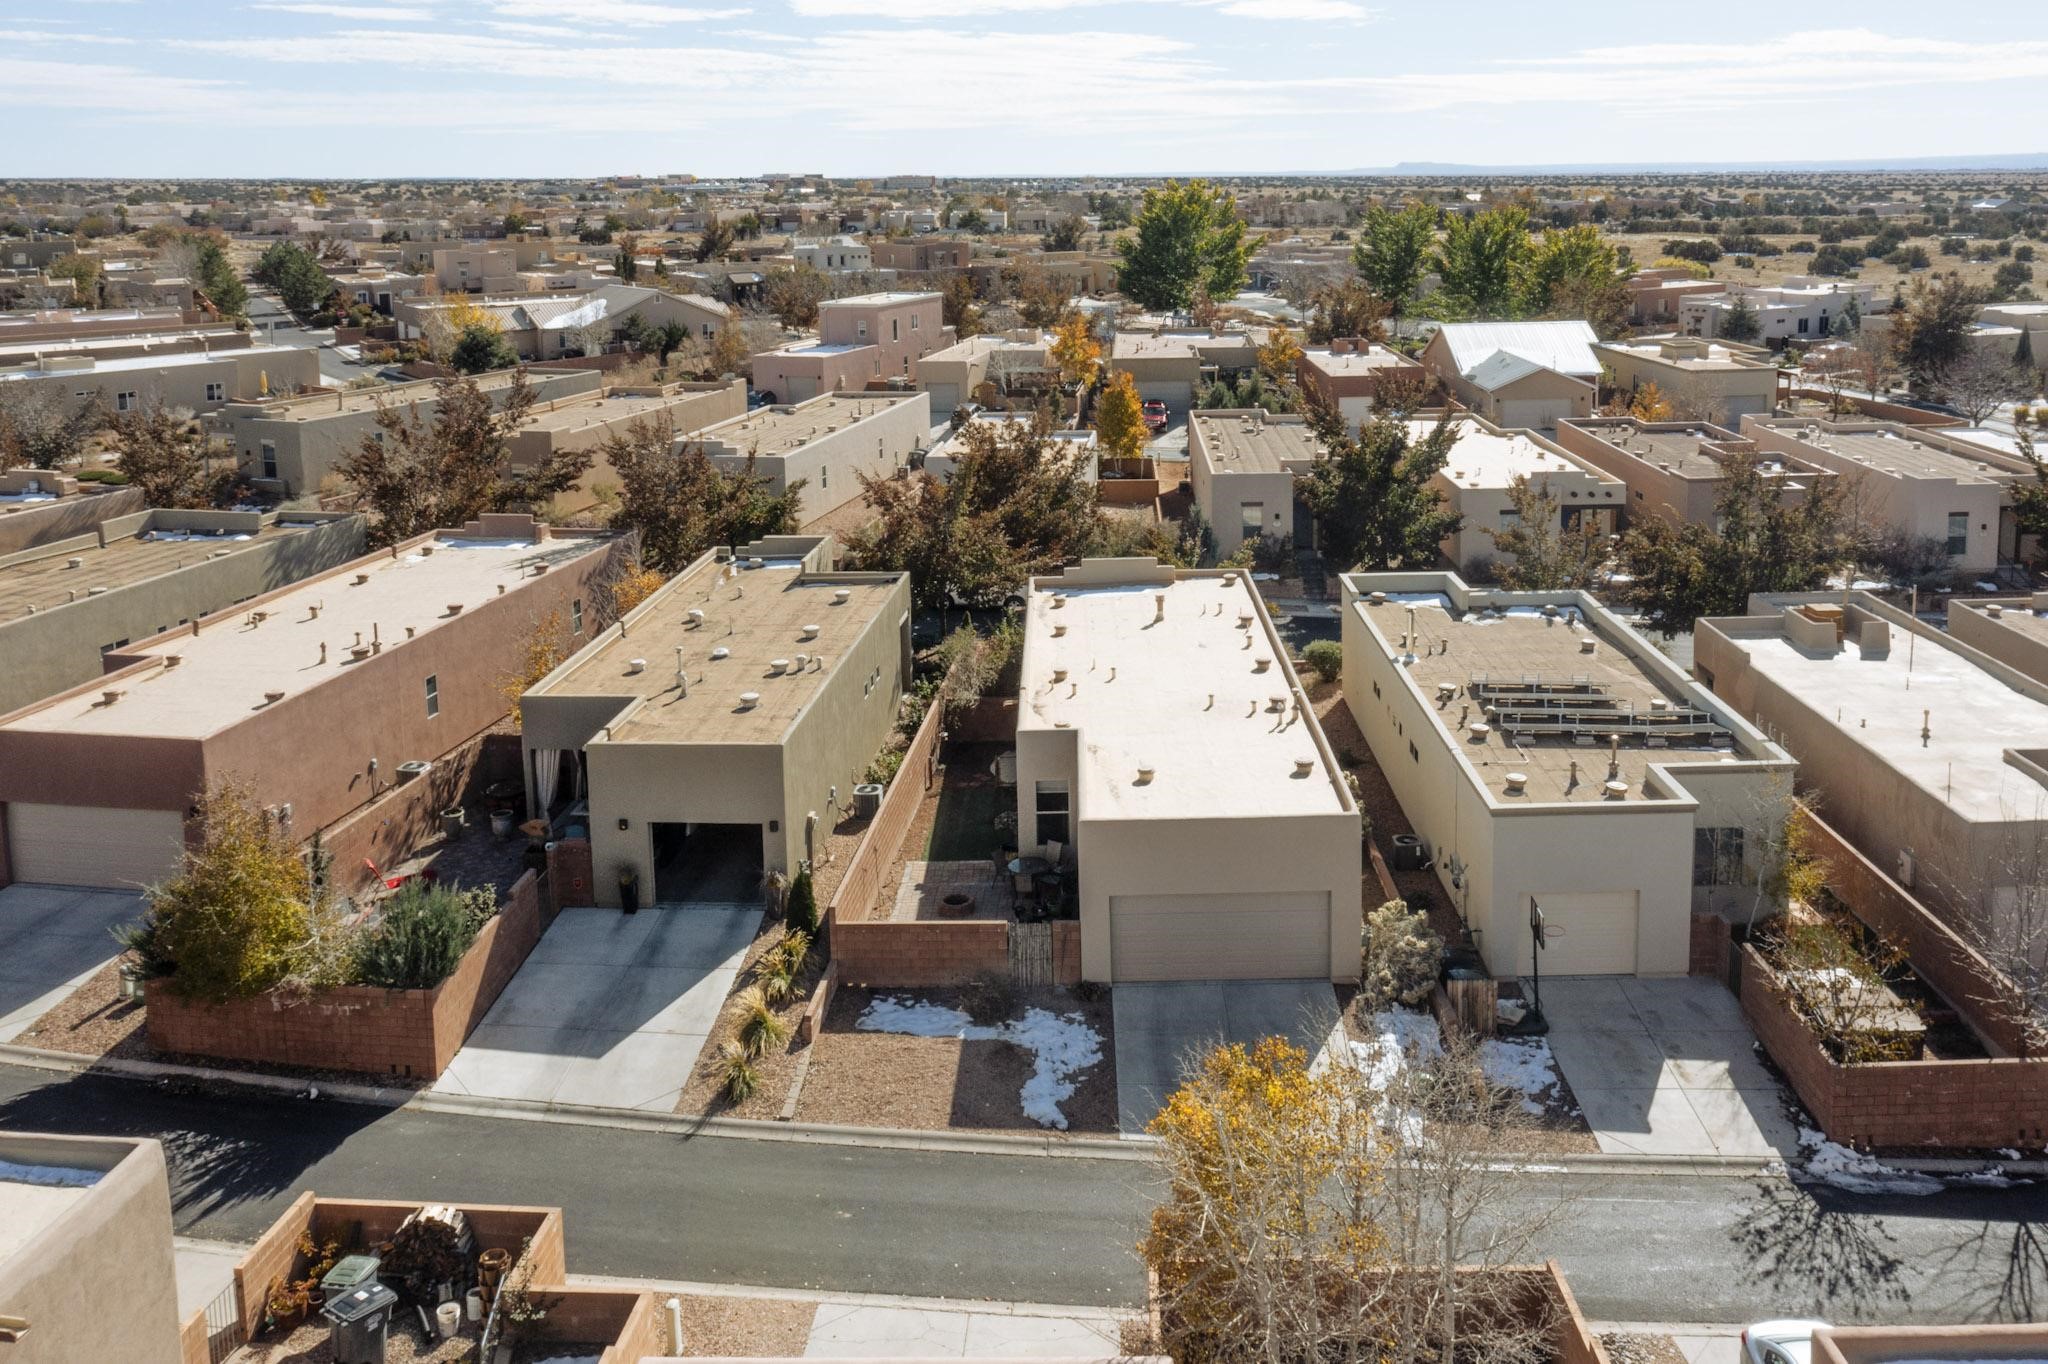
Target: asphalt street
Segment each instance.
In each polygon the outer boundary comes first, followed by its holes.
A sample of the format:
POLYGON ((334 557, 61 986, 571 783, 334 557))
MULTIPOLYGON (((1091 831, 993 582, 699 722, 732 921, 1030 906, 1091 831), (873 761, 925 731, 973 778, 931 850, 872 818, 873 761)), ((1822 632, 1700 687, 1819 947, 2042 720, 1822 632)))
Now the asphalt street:
MULTIPOLYGON (((303 1188, 339 1195, 562 1205, 566 1213, 571 1268, 578 1273, 934 1296, 1103 1305, 1137 1304, 1144 1280, 1132 1250, 1153 1194, 1150 1167, 1140 1162, 933 1152, 705 1137, 363 1107, 255 1093, 0 1066, 0 1129, 157 1136, 167 1144, 178 1232, 221 1240, 250 1240, 303 1188)), ((2048 1185, 1955 1188, 1929 1197, 1863 1197, 1784 1181, 1671 1175, 1593 1176, 1538 1173, 1507 1215, 1546 1220, 1535 1249, 1563 1264, 1582 1309, 1594 1319, 1736 1323, 1782 1315, 1819 1315, 1839 1321, 1958 1321, 2037 1316, 2048 1304, 2048 1185)))
POLYGON ((333 338, 333 330, 311 330, 301 327, 276 298, 267 294, 252 291, 247 306, 251 327, 259 340, 291 348, 315 350, 323 382, 333 386, 344 386, 352 380, 375 371, 350 365, 327 345, 333 338))

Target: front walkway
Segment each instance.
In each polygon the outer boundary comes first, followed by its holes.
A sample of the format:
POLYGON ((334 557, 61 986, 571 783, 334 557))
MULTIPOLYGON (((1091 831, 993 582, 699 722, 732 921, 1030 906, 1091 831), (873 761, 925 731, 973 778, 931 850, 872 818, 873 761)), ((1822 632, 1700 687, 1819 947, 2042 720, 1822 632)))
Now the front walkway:
POLYGON ((1313 1057, 1320 1051, 1339 1015, 1335 993, 1328 980, 1119 983, 1113 990, 1115 1047, 1120 1134, 1140 1135, 1181 1082, 1185 1064, 1220 1041, 1252 1047, 1269 1036, 1286 1037, 1313 1057))
POLYGON ((433 1088, 436 1093, 673 1112, 763 919, 759 905, 656 906, 631 916, 608 908, 565 908, 433 1088))
POLYGON ((1787 1110, 1787 1097, 1755 1055, 1755 1040, 1733 995, 1717 982, 1703 978, 1570 977, 1543 980, 1541 990, 1552 1052, 1604 1153, 1787 1157, 1797 1153, 1797 1133, 1787 1110))
POLYGON ((827 1301, 816 1308, 805 1355, 835 1359, 974 1358, 1107 1358, 1120 1355, 1120 1323, 1127 1314, 1087 1309, 1031 1309, 1020 1306, 1004 1311, 827 1301))

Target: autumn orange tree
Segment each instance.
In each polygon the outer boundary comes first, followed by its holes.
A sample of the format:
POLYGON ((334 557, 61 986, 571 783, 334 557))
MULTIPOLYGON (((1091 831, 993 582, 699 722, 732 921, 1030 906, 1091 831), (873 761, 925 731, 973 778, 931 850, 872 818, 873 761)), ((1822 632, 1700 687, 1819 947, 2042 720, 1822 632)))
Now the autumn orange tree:
POLYGON ((535 620, 521 644, 520 660, 514 669, 499 678, 499 691, 508 704, 514 724, 521 721, 521 704, 524 694, 563 663, 569 654, 562 614, 557 610, 535 620))
POLYGON ((1630 404, 1630 413, 1638 420, 1651 423, 1672 421, 1676 410, 1654 381, 1643 384, 1636 392, 1630 404))
POLYGON ((1100 366, 1103 347, 1093 334, 1087 318, 1081 312, 1070 310, 1058 322, 1049 351, 1049 356, 1063 383, 1071 387, 1084 386, 1092 382, 1100 366))
POLYGON ((1097 402, 1095 420, 1102 456, 1106 459, 1134 459, 1142 457, 1148 438, 1140 400, 1132 377, 1128 371, 1116 371, 1111 374, 1097 402))

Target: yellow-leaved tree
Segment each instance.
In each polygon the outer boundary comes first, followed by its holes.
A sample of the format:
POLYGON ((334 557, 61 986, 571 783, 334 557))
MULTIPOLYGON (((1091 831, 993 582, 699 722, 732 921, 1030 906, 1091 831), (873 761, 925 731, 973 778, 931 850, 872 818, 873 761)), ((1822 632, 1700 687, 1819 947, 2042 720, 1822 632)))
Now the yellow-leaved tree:
POLYGON ((1642 422, 1666 422, 1674 419, 1674 408, 1672 403, 1665 397, 1656 382, 1645 382, 1636 392, 1630 406, 1630 414, 1642 422))
POLYGON ((1097 402, 1095 420, 1102 459, 1136 459, 1142 457, 1148 436, 1140 400, 1132 377, 1127 371, 1116 371, 1111 374, 1097 402))
POLYGON ((1278 326, 1272 329, 1266 342, 1258 348, 1257 361, 1259 372, 1267 381, 1277 384, 1291 383, 1295 377, 1297 364, 1303 353, 1301 346, 1290 329, 1284 326, 1278 326))
POLYGON ((1070 310, 1058 321, 1048 354, 1063 383, 1072 386, 1084 386, 1092 382, 1100 365, 1102 346, 1093 334, 1087 318, 1078 311, 1070 310))
POLYGON ((565 661, 569 654, 563 618, 559 611, 552 611, 535 622, 522 644, 520 661, 517 667, 500 678, 500 693, 508 703, 514 724, 521 722, 521 701, 525 693, 565 661))

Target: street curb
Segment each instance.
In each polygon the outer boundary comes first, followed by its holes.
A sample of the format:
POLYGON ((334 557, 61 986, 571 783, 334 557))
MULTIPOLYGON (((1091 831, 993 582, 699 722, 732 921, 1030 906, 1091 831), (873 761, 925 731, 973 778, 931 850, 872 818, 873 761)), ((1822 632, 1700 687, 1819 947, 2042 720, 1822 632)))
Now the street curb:
MULTIPOLYGON (((304 1099, 317 1088, 316 1102, 349 1103, 395 1111, 428 1112, 720 1138, 951 1153, 1148 1162, 1156 1160, 1160 1141, 1150 1136, 1093 1137, 916 1130, 723 1117, 700 1118, 587 1105, 556 1104, 339 1082, 315 1081, 190 1065, 89 1056, 0 1043, 0 1061, 40 1070, 154 1081, 182 1078, 255 1089, 304 1099)), ((1786 1178, 1782 1159, 1733 1156, 1583 1152, 1532 1156, 1512 1164, 1523 1172, 1590 1176, 1683 1176, 1729 1178, 1786 1178)), ((1982 1161, 1927 1159, 1931 1172, 1969 1173, 1984 1169, 1982 1161)), ((2013 1173, 2048 1172, 2048 1162, 2018 1162, 1998 1168, 2013 1173)), ((1905 1161, 1893 1161, 1898 1168, 1919 1168, 1905 1161)))

